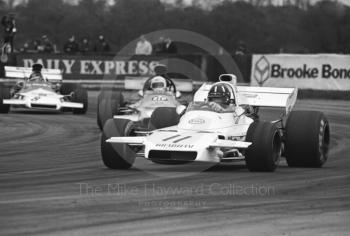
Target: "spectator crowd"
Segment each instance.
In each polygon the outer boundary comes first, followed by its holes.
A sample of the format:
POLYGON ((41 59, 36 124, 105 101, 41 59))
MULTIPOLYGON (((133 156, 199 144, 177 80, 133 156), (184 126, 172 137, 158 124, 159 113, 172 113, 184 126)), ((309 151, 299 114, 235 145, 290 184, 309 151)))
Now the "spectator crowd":
POLYGON ((139 40, 136 45, 135 51, 135 55, 149 55, 156 54, 154 55, 165 54, 176 54, 178 51, 176 44, 169 38, 166 38, 162 36, 152 45, 150 41, 148 41, 144 35, 141 35, 139 40))
POLYGON ((1 24, 3 28, 3 45, 8 44, 10 45, 10 51, 13 52, 14 48, 14 43, 13 45, 15 35, 17 30, 16 28, 16 24, 15 20, 14 13, 10 13, 10 14, 3 16, 1 20, 1 24))
MULTIPOLYGON (((103 35, 99 35, 95 42, 91 42, 90 37, 82 37, 80 41, 77 40, 75 35, 71 35, 63 45, 62 52, 58 49, 56 44, 53 43, 47 35, 43 35, 40 39, 38 39, 31 41, 26 41, 20 49, 19 52, 30 53, 58 53, 63 52, 69 54, 74 54, 78 53, 82 54, 97 53, 107 53, 111 52, 111 48, 108 42, 103 35)), ((133 53, 136 55, 150 55, 171 54, 175 54, 179 51, 176 45, 171 39, 162 36, 152 44, 144 35, 141 35, 139 39, 136 44, 135 49, 133 53)))
MULTIPOLYGON (((59 50, 56 44, 51 40, 49 36, 45 34, 38 39, 28 40, 20 47, 19 52, 28 53, 54 53, 81 54, 99 53, 100 54, 108 53, 112 51, 110 45, 103 35, 99 35, 93 43, 88 36, 81 37, 79 41, 74 34, 70 36, 63 45, 62 50, 59 50)), ((141 35, 136 43, 135 48, 133 53, 136 55, 149 55, 172 54, 178 53, 178 48, 175 42, 173 42, 171 38, 167 37, 161 36, 152 43, 147 39, 145 35, 141 35)), ((14 37, 17 32, 14 13, 10 13, 10 14, 3 16, 1 20, 1 24, 3 28, 3 45, 8 44, 11 46, 11 52, 16 51, 14 47, 14 37)))
MULTIPOLYGON (((89 37, 83 37, 78 40, 75 35, 71 35, 63 45, 62 51, 58 50, 57 44, 53 43, 49 36, 45 34, 38 39, 32 40, 27 40, 18 51, 25 53, 57 53, 78 54, 76 53, 82 54, 97 53, 102 54, 111 52, 111 48, 108 42, 103 35, 99 35, 95 42, 91 42, 89 37)), ((172 54, 178 53, 177 45, 168 37, 161 36, 152 43, 147 39, 145 35, 141 35, 135 46, 134 55, 149 55, 172 54)), ((17 32, 14 13, 10 13, 10 14, 3 16, 1 20, 1 24, 3 28, 3 40, 2 45, 9 44, 11 47, 11 52, 14 52, 14 37, 17 32)))
POLYGON ((61 52, 57 47, 57 45, 52 42, 47 35, 43 35, 40 39, 33 40, 32 42, 28 41, 24 43, 22 47, 20 48, 20 52, 35 53, 35 52, 40 53, 58 53, 63 52, 69 54, 74 54, 79 53, 83 54, 94 53, 106 53, 110 52, 110 48, 109 44, 105 39, 104 35, 99 35, 99 36, 95 43, 90 41, 89 37, 82 37, 80 41, 77 41, 75 35, 71 35, 64 44, 61 52))
MULTIPOLYGON (((108 42, 103 35, 99 35, 95 42, 91 42, 90 37, 83 37, 78 41, 75 35, 71 35, 63 45, 62 52, 58 49, 56 44, 53 43, 47 35, 43 35, 40 39, 38 39, 31 41, 26 41, 20 49, 19 52, 30 53, 59 53, 61 52, 69 54, 75 54, 79 53, 81 54, 98 53, 102 54, 111 52, 111 48, 108 42)), ((178 51, 176 44, 170 39, 162 36, 152 44, 144 35, 141 35, 139 39, 136 44, 135 49, 133 53, 136 55, 149 55, 172 54, 176 54, 178 51)))

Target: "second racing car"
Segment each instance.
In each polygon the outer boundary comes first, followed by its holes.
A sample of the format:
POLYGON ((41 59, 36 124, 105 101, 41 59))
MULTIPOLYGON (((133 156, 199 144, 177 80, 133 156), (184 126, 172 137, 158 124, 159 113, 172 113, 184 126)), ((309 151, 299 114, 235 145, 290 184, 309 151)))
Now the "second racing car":
MULTIPOLYGON (((181 95, 173 81, 167 75, 167 69, 164 65, 159 65, 154 68, 156 75, 149 78, 145 81, 142 88, 138 92, 139 101, 126 102, 121 92, 117 90, 105 91, 101 92, 98 98, 97 123, 100 129, 102 130, 104 125, 107 120, 114 117, 114 119, 125 119, 133 121, 137 125, 146 129, 153 129, 163 127, 164 119, 161 118, 156 120, 153 119, 154 123, 150 123, 150 118, 157 107, 162 107, 167 110, 168 113, 173 114, 172 119, 174 124, 178 122, 176 111, 177 108, 182 106, 180 102, 177 100, 181 95)), ((129 87, 133 89, 138 87, 138 85, 133 85, 129 87)), ((125 89, 129 89, 127 85, 125 89)))

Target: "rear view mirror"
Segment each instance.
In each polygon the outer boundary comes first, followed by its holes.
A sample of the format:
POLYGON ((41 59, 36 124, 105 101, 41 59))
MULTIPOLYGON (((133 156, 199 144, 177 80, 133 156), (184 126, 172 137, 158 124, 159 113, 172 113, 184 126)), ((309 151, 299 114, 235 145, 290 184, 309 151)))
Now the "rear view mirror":
POLYGON ((142 97, 144 96, 144 94, 143 90, 139 90, 138 93, 139 96, 142 97))
POLYGON ((181 93, 180 91, 176 91, 175 97, 178 98, 180 98, 182 94, 181 93))

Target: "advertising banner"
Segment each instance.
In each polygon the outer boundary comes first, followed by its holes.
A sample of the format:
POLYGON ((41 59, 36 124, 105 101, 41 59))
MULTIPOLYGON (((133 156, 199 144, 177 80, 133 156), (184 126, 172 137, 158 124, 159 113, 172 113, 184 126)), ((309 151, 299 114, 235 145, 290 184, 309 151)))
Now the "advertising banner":
POLYGON ((17 57, 17 66, 30 67, 35 63, 41 63, 45 68, 52 69, 60 69, 62 72, 65 79, 76 79, 87 80, 91 79, 96 80, 101 80, 105 78, 112 79, 117 79, 117 76, 145 76, 153 74, 153 67, 159 63, 159 58, 147 57, 115 57, 106 55, 102 56, 74 55, 67 55, 59 54, 61 55, 43 54, 19 54, 17 57))
POLYGON ((254 86, 277 87, 296 87, 302 89, 327 90, 350 90, 350 55, 326 54, 305 55, 299 54, 268 54, 264 55, 253 55, 251 78, 251 85, 254 86))
POLYGON ((63 78, 67 80, 84 80, 91 81, 123 79, 126 77, 148 77, 154 74, 154 67, 159 64, 164 64, 168 66, 168 72, 171 74, 175 73, 175 78, 182 78, 201 79, 201 75, 202 57, 197 55, 165 56, 148 56, 140 55, 124 56, 102 55, 78 55, 56 54, 31 54, 17 54, 17 66, 24 67, 30 67, 35 63, 41 63, 45 68, 52 69, 60 69, 63 74, 63 78))

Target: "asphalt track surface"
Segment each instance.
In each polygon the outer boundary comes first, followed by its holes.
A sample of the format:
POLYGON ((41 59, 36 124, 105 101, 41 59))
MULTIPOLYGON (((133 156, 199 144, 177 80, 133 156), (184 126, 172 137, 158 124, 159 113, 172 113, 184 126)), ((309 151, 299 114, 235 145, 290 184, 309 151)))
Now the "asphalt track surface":
MULTIPOLYGON (((251 173, 245 168, 244 163, 220 165, 205 171, 178 166, 170 167, 154 164, 142 159, 137 160, 136 167, 125 171, 105 169, 100 159, 100 133, 96 124, 96 93, 90 98, 90 107, 87 115, 77 116, 68 113, 62 114, 15 112, 0 115, 0 235, 350 235, 350 107, 347 101, 324 101, 306 100, 298 101, 296 109, 322 110, 330 120, 332 134, 330 158, 324 167, 316 169, 298 168, 288 168, 284 160, 275 173, 251 173)), ((276 112, 266 112, 266 117, 277 116, 276 112)))

